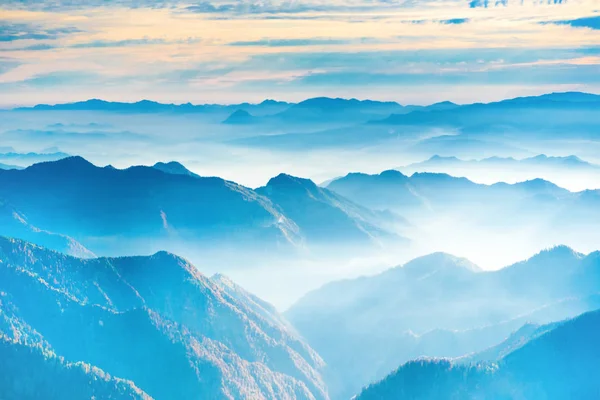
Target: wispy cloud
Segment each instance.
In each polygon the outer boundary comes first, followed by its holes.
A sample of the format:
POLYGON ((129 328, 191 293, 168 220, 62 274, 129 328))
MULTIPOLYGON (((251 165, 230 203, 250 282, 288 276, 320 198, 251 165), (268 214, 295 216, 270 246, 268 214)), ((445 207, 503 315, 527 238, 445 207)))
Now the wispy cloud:
POLYGON ((468 5, 472 8, 482 7, 484 8, 501 6, 505 7, 511 5, 517 6, 522 5, 527 2, 533 4, 541 6, 546 5, 556 5, 565 3, 568 0, 546 0, 544 1, 528 0, 481 0, 471 0, 468 5))
POLYGON ((448 19, 439 21, 443 24, 456 25, 458 25, 463 24, 469 22, 469 18, 454 18, 452 19, 448 19))
POLYGON ((114 41, 99 40, 88 42, 77 43, 70 46, 72 48, 101 48, 122 47, 126 47, 143 45, 156 44, 164 44, 166 40, 162 39, 156 39, 144 38, 142 39, 130 39, 114 41))
POLYGON ((0 22, 0 42, 10 42, 22 40, 43 40, 56 39, 62 36, 78 32, 80 31, 76 28, 72 27, 52 28, 44 28, 37 25, 22 23, 18 23, 0 22))
POLYGON ((471 3, 452 0, 306 0, 301 2, 289 0, 139 0, 133 1, 77 0, 5 0, 0 7, 4 20, 0 25, 0 52, 0 82, 3 86, 0 99, 25 98, 52 93, 48 88, 86 94, 82 97, 99 97, 102 93, 143 94, 158 100, 179 101, 198 100, 198 96, 226 97, 259 94, 275 97, 324 94, 351 90, 365 98, 376 88, 399 94, 403 88, 414 89, 415 82, 424 87, 458 87, 464 85, 583 85, 596 83, 598 47, 596 0, 572 0, 558 5, 530 0, 475 0, 471 3))
POLYGON ((360 43, 373 43, 377 40, 372 38, 348 39, 344 39, 340 38, 336 39, 332 38, 314 38, 310 39, 306 39, 264 39, 252 41, 243 41, 233 42, 228 45, 233 46, 242 46, 277 47, 315 46, 346 45, 360 43))
POLYGON ((600 15, 594 16, 575 19, 572 20, 556 21, 552 23, 567 25, 578 28, 587 28, 595 30, 600 30, 600 15))

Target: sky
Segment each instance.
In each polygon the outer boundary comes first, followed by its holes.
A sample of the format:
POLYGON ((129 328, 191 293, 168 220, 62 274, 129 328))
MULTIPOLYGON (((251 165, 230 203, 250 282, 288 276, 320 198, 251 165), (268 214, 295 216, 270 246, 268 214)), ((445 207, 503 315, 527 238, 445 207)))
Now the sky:
POLYGON ((205 1, 105 0, 0 0, 0 107, 46 103, 52 104, 98 98, 115 101, 135 101, 143 99, 179 103, 216 103, 259 102, 267 98, 292 101, 318 96, 367 98, 398 101, 405 104, 427 104, 447 100, 463 103, 558 91, 575 90, 600 93, 600 0, 554 0, 550 1, 506 0, 355 0, 261 1, 209 0, 205 1))

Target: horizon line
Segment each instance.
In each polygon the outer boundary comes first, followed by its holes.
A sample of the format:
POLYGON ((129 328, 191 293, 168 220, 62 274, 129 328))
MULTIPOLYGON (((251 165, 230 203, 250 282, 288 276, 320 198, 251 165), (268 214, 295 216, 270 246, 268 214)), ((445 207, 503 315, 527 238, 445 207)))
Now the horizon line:
POLYGON ((216 103, 195 103, 189 102, 176 103, 162 102, 146 98, 142 98, 136 101, 128 101, 108 100, 94 97, 83 100, 61 103, 41 103, 26 105, 17 105, 10 107, 0 107, 0 111, 8 111, 33 110, 37 107, 43 106, 52 107, 76 104, 81 104, 95 101, 110 104, 116 104, 133 105, 146 102, 161 105, 179 107, 183 106, 200 107, 216 106, 229 107, 247 105, 252 105, 257 106, 269 101, 279 103, 285 103, 291 105, 299 104, 310 100, 319 99, 323 99, 353 101, 365 102, 369 101, 381 103, 394 103, 404 107, 416 106, 417 107, 425 107, 445 103, 452 103, 461 106, 479 104, 491 104, 509 100, 540 97, 549 95, 572 94, 580 94, 596 96, 600 96, 600 93, 596 93, 589 91, 552 91, 550 92, 542 92, 538 94, 525 96, 507 97, 500 100, 485 102, 458 103, 448 100, 444 100, 426 104, 415 104, 403 103, 396 100, 379 100, 372 98, 344 97, 337 97, 319 96, 309 97, 297 102, 276 99, 268 97, 259 102, 252 102, 216 103))

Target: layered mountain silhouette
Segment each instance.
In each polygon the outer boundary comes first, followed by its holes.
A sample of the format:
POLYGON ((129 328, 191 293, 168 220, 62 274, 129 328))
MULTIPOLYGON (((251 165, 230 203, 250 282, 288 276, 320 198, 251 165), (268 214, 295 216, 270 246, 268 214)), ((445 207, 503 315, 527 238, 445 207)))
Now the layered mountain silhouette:
POLYGON ((206 238, 218 240, 224 236, 276 243, 291 243, 299 239, 296 225, 282 214, 269 200, 242 186, 217 178, 201 178, 164 172, 152 167, 134 167, 123 170, 97 167, 80 157, 71 157, 56 162, 36 164, 22 171, 0 171, 0 195, 37 225, 50 231, 63 233, 85 242, 84 238, 158 239, 167 237, 173 232, 179 234, 181 239, 206 238))
POLYGON ((21 169, 23 168, 15 165, 12 165, 0 163, 0 169, 6 169, 4 170, 15 169, 21 169))
POLYGON ((528 260, 493 272, 483 272, 467 260, 440 253, 423 257, 375 276, 330 283, 304 297, 287 311, 286 316, 315 349, 321 354, 329 367, 326 376, 332 398, 347 398, 362 385, 378 379, 401 363, 421 356, 456 357, 469 353, 477 352, 500 342, 516 329, 528 322, 546 323, 570 317, 600 307, 597 296, 600 279, 600 258, 596 252, 585 256, 565 247, 558 247, 541 253, 528 260))
POLYGON ((558 117, 566 117, 568 112, 574 110, 583 110, 592 112, 600 106, 600 95, 576 92, 568 92, 564 93, 554 93, 538 96, 522 97, 484 104, 479 103, 444 109, 433 110, 430 114, 417 111, 407 114, 393 115, 383 120, 374 123, 397 125, 409 125, 444 124, 450 126, 477 126, 483 123, 490 124, 490 123, 507 125, 516 124, 534 124, 537 113, 545 113, 548 118, 544 121, 537 121, 538 128, 547 125, 551 121, 555 122, 558 117), (513 113, 514 109, 527 110, 527 113, 513 113), (548 114, 549 109, 552 113, 548 114))
MULTIPOLYGON (((342 242, 362 242, 381 239, 392 239, 392 234, 380 227, 391 222, 389 213, 378 213, 357 205, 338 195, 326 189, 318 187, 312 180, 299 178, 284 174, 271 179, 265 187, 256 189, 257 193, 263 195, 283 209, 284 214, 290 217, 308 237, 316 241, 335 240, 342 242)), ((400 217, 396 217, 397 223, 405 223, 400 217)))
POLYGON ((426 172, 436 172, 441 173, 448 171, 443 170, 450 167, 468 166, 479 167, 489 167, 493 166, 502 167, 525 166, 558 167, 562 167, 582 169, 600 169, 600 166, 585 161, 574 155, 562 157, 558 156, 549 156, 541 154, 536 156, 520 159, 516 159, 512 157, 491 157, 478 160, 463 160, 456 157, 446 157, 435 155, 425 161, 397 168, 405 173, 426 172), (434 168, 440 168, 436 170, 430 170, 434 168))
POLYGON ((576 156, 557 157, 541 154, 533 157, 518 159, 511 157, 492 157, 481 159, 462 160, 456 157, 446 157, 435 155, 425 161, 397 168, 403 173, 410 175, 418 172, 439 173, 447 173, 454 176, 462 176, 481 183, 489 184, 501 181, 524 181, 539 178, 551 181, 570 190, 575 191, 598 187, 597 181, 600 176, 600 166, 583 160, 576 156))
POLYGON ((264 309, 274 315, 274 309, 236 288, 235 294, 223 287, 223 280, 212 280, 204 276, 185 260, 164 252, 148 257, 106 258, 84 260, 62 255, 22 241, 0 238, 0 331, 3 337, 0 348, 12 353, 12 357, 1 360, 11 371, 14 384, 1 387, 2 394, 10 392, 15 384, 18 392, 28 381, 35 385, 27 390, 54 393, 40 378, 60 375, 77 383, 100 374, 100 381, 77 389, 100 394, 108 393, 117 398, 144 398, 142 391, 154 399, 190 398, 233 399, 328 399, 327 393, 319 373, 324 364, 319 356, 277 317, 267 318, 264 309), (69 366, 79 362, 94 367, 83 372, 69 366), (24 365, 41 366, 34 377, 23 369, 24 365), (116 381, 99 370, 127 381, 116 381))
POLYGON ((24 170, 0 171, 0 195, 33 225, 50 232, 58 232, 76 239, 97 254, 115 254, 156 251, 169 246, 170 241, 182 243, 202 239, 205 244, 220 245, 231 245, 242 242, 258 250, 262 248, 273 250, 302 246, 307 243, 317 244, 336 243, 350 238, 367 246, 375 244, 380 237, 394 237, 382 225, 391 225, 390 213, 372 212, 324 189, 319 188, 310 181, 282 175, 272 180, 267 187, 253 190, 219 178, 201 177, 192 173, 179 163, 159 163, 151 167, 138 166, 121 170, 110 167, 98 168, 81 157, 71 157, 55 162, 36 164, 24 170), (299 185, 287 185, 284 181, 300 183, 299 185))
POLYGON ((442 210, 458 204, 462 206, 475 203, 482 204, 489 202, 495 204, 500 198, 504 201, 520 202, 525 199, 532 200, 566 200, 573 199, 578 196, 550 182, 538 179, 513 184, 499 183, 491 185, 477 184, 465 178, 454 177, 443 173, 415 173, 409 177, 396 170, 388 170, 379 174, 371 175, 359 173, 351 173, 344 177, 336 179, 327 184, 327 188, 364 206, 376 209, 406 210, 424 208, 442 210))
POLYGON ((593 311, 564 322, 536 328, 524 335, 520 334, 521 342, 517 345, 513 345, 507 353, 500 355, 498 360, 475 364, 461 364, 446 360, 418 360, 407 363, 381 381, 366 387, 355 399, 360 400, 376 399, 380 400, 401 398, 421 400, 468 398, 503 399, 514 399, 519 398, 535 400, 570 399, 589 399, 596 398, 600 392, 600 385, 595 367, 600 359, 600 339, 595 333, 600 327, 600 311, 593 311))
POLYGON ((238 109, 262 115, 274 114, 282 111, 288 108, 291 104, 286 102, 282 102, 273 100, 266 100, 258 104, 243 103, 230 105, 206 104, 194 105, 190 103, 180 104, 171 104, 161 103, 149 100, 143 100, 131 103, 106 101, 99 99, 89 99, 89 100, 77 102, 51 105, 45 104, 41 104, 31 107, 17 108, 16 111, 93 111, 123 113, 139 114, 154 113, 207 113, 232 112, 238 109))
MULTIPOLYGON (((351 99, 343 106, 339 106, 334 99, 326 99, 332 105, 311 108, 307 111, 299 108, 300 103, 281 113, 291 121, 306 124, 311 120, 318 128, 321 121, 341 119, 344 123, 307 134, 287 131, 282 134, 254 136, 236 140, 237 144, 256 147, 290 150, 324 148, 366 147, 375 145, 390 144, 403 149, 411 154, 419 154, 430 156, 443 152, 445 156, 477 155, 485 157, 499 155, 511 156, 531 154, 517 145, 525 138, 533 140, 554 138, 571 139, 590 139, 596 137, 600 123, 597 110, 600 104, 598 94, 574 93, 555 93, 482 104, 457 105, 447 101, 427 106, 384 106, 355 109, 350 106, 351 99)), ((312 99, 305 102, 321 104, 320 99, 312 99)))

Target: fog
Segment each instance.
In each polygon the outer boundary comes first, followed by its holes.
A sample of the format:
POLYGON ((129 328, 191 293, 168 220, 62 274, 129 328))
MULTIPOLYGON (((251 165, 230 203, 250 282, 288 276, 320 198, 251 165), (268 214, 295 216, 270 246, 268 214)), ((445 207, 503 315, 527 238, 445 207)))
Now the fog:
MULTIPOLYGON (((550 181, 573 192, 600 188, 600 169, 593 166, 585 169, 562 166, 547 167, 536 165, 488 166, 480 164, 425 166, 419 164, 436 155, 458 157, 464 160, 480 160, 487 157, 514 157, 518 160, 543 154, 550 156, 576 156, 589 163, 600 163, 600 146, 597 141, 558 135, 545 139, 531 138, 515 141, 514 135, 478 135, 466 137, 453 127, 433 126, 405 129, 340 119, 326 124, 275 123, 251 125, 228 125, 221 123, 230 115, 231 109, 206 113, 148 113, 142 114, 89 111, 0 111, 0 146, 21 153, 58 151, 81 156, 98 166, 111 165, 118 168, 175 160, 201 176, 216 176, 253 188, 263 186, 273 177, 283 172, 310 179, 319 184, 353 172, 376 174, 396 167, 408 175, 418 172, 443 172, 488 185, 500 182, 515 183, 538 178, 550 181), (255 140, 294 133, 294 143, 300 138, 305 146, 272 145, 255 140), (361 138, 366 134, 375 139, 366 141, 361 138)), ((563 243, 583 252, 597 250, 600 236, 592 223, 575 222, 560 229, 562 205, 541 216, 522 218, 528 209, 515 209, 509 224, 502 215, 482 221, 472 216, 478 212, 483 215, 493 209, 484 204, 474 210, 469 208, 441 210, 429 214, 400 206, 393 211, 408 221, 410 227, 398 233, 410 240, 410 245, 387 244, 360 248, 354 245, 329 247, 301 252, 257 252, 243 244, 229 250, 197 243, 163 242, 132 246, 106 247, 97 255, 127 255, 136 251, 147 254, 164 248, 188 258, 205 274, 224 273, 243 286, 284 310, 307 292, 333 280, 374 274, 422 255, 440 251, 467 258, 485 270, 494 270, 527 258, 542 249, 563 243)), ((27 162, 15 163, 26 168, 27 162)))

